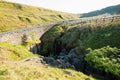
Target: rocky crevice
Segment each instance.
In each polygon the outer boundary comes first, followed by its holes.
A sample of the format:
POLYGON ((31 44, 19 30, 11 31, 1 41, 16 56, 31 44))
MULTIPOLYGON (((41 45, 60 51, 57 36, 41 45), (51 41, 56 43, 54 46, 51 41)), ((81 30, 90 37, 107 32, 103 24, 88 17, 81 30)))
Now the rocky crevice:
POLYGON ((46 61, 46 63, 52 66, 54 66, 60 68, 71 68, 76 70, 80 70, 80 65, 79 64, 80 60, 74 52, 74 49, 73 49, 68 52, 64 49, 63 49, 58 56, 55 57, 57 58, 50 57, 46 57, 45 56, 44 61, 46 61))
MULTIPOLYGON (((80 70, 80 65, 79 64, 80 60, 76 54, 75 55, 74 49, 71 49, 68 53, 68 51, 65 50, 67 49, 62 49, 60 53, 56 53, 59 54, 57 56, 53 57, 49 55, 48 57, 46 56, 47 57, 43 56, 42 59, 43 57, 43 63, 48 64, 51 66, 57 67, 60 68, 71 68, 76 70, 80 70)), ((35 44, 30 47, 30 51, 35 54, 38 53, 39 53, 40 49, 40 44, 35 44)), ((56 51, 57 52, 57 50, 53 50, 56 51)))
POLYGON ((35 54, 38 54, 40 51, 40 44, 34 44, 30 46, 29 51, 35 54))

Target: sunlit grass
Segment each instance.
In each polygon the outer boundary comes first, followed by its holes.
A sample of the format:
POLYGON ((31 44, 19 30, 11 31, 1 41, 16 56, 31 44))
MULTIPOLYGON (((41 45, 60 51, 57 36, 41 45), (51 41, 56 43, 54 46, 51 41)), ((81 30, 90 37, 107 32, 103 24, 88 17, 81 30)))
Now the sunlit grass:
POLYGON ((0 66, 0 80, 96 80, 92 78, 92 77, 84 75, 83 73, 79 72, 69 69, 64 70, 62 69, 54 68, 47 66, 43 66, 43 65, 39 63, 35 64, 33 61, 32 63, 26 62, 14 62, 16 63, 12 62, 13 63, 9 62, 3 62, 3 64, 4 65, 0 66), (70 75, 71 74, 73 75, 70 75))
POLYGON ((37 55, 33 55, 32 53, 27 50, 28 49, 23 46, 19 45, 17 45, 5 42, 1 42, 0 45, 0 61, 2 61, 7 60, 5 61, 10 60, 19 60, 23 59, 34 56, 38 56, 37 55))

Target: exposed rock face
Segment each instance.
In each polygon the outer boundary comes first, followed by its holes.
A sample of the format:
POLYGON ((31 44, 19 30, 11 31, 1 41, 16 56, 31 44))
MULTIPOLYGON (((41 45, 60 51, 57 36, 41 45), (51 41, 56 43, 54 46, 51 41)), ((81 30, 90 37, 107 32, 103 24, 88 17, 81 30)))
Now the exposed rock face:
POLYGON ((38 58, 36 57, 32 57, 34 58, 29 58, 23 61, 25 62, 30 61, 38 63, 44 63, 45 65, 45 60, 44 62, 43 57, 38 58))
POLYGON ((44 57, 43 60, 48 64, 50 64, 54 62, 56 60, 52 57, 44 57))
POLYGON ((66 70, 62 70, 65 71, 63 72, 69 75, 70 76, 74 76, 74 74, 66 70))
POLYGON ((29 51, 35 54, 39 53, 40 51, 40 44, 34 44, 32 45, 31 45, 29 50, 31 50, 29 51))

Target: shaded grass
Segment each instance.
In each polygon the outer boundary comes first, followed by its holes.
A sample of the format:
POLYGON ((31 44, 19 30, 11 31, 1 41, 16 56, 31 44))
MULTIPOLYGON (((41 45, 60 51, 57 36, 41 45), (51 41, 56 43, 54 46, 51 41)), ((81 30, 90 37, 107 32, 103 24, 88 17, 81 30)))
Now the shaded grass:
POLYGON ((64 27, 63 25, 58 25, 60 26, 53 26, 55 27, 51 29, 46 33, 44 33, 46 34, 41 37, 42 44, 41 47, 42 45, 41 49, 41 53, 44 54, 48 52, 48 50, 51 50, 51 46, 54 44, 54 40, 64 32, 63 26, 64 27))

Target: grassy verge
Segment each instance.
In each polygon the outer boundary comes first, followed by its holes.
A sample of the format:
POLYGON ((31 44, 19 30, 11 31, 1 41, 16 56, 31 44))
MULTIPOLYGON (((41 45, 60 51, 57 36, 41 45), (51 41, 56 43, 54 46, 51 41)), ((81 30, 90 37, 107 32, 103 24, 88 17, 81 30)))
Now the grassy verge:
POLYGON ((25 48, 24 46, 12 44, 10 43, 3 42, 1 43, 0 44, 0 61, 4 61, 7 60, 5 61, 12 60, 14 61, 15 60, 20 60, 30 57, 36 56, 38 55, 34 55, 25 48))

